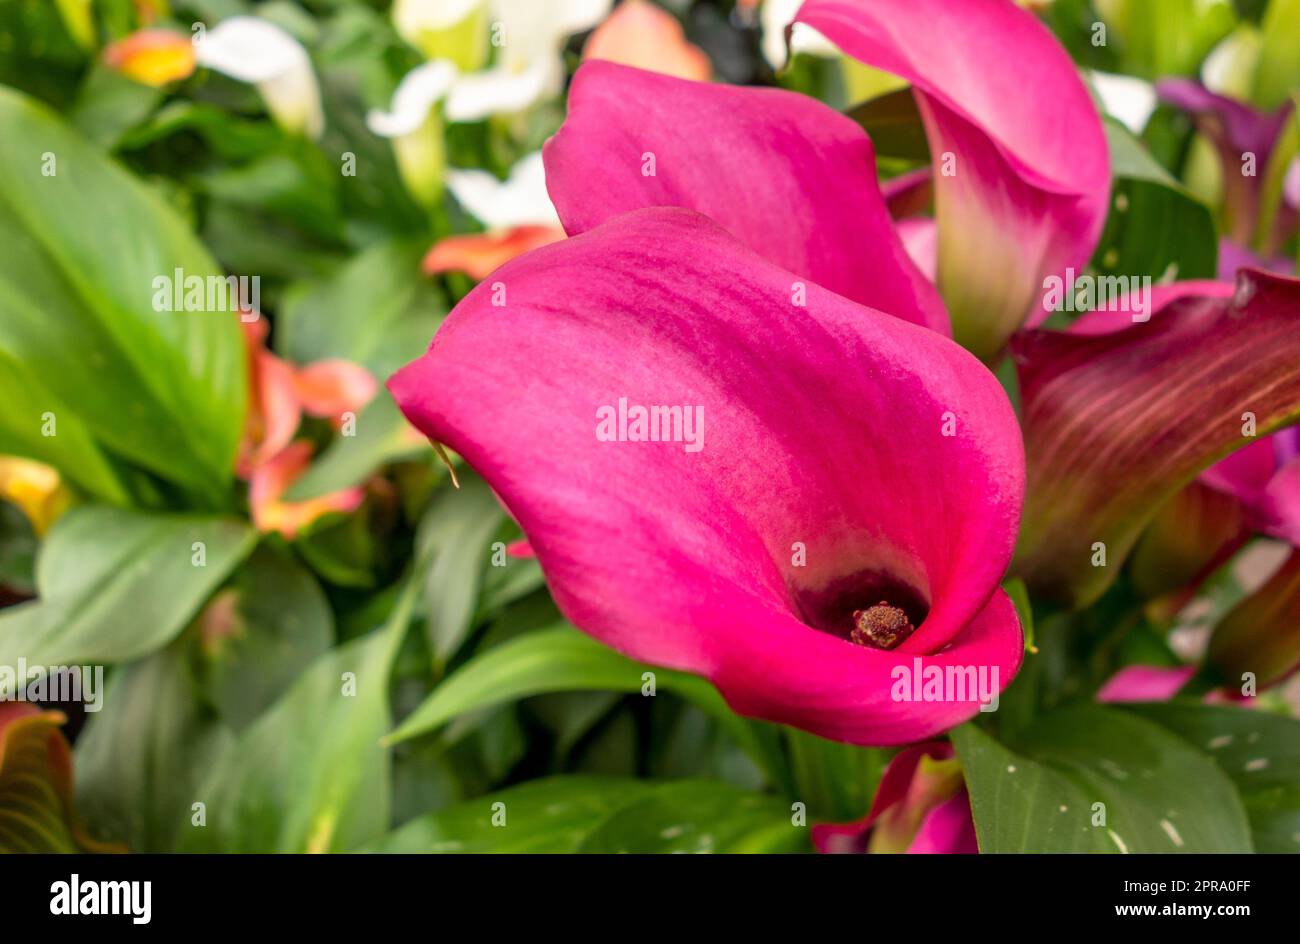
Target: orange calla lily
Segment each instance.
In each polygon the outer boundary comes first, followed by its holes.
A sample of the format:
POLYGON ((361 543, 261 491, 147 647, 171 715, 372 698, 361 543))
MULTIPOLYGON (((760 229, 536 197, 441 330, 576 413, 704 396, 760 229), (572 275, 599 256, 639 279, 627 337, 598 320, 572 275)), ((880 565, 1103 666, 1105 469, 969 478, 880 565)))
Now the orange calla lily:
POLYGON ((703 50, 686 40, 682 26, 672 14, 645 0, 624 0, 589 37, 583 51, 583 59, 600 59, 693 80, 708 80, 712 74, 712 63, 703 50))
POLYGON ((104 61, 107 66, 137 82, 155 87, 160 87, 189 77, 196 69, 196 53, 192 40, 183 34, 163 29, 144 29, 136 32, 106 47, 104 51, 104 61))

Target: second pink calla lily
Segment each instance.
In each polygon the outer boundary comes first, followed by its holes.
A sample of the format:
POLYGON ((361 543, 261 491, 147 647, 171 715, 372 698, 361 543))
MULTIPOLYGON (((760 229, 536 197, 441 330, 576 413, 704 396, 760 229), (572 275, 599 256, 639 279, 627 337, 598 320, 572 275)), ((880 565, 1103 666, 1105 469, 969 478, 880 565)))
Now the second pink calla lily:
POLYGON ((932 153, 938 232, 938 283, 951 316, 955 339, 983 358, 995 357, 1017 327, 1040 323, 1049 315, 1042 302, 1043 280, 1070 267, 1083 270, 1098 242, 1106 216, 1110 187, 1109 153, 1100 117, 1068 53, 1034 15, 1006 0, 806 0, 795 20, 813 27, 851 57, 910 81, 924 122, 932 153))

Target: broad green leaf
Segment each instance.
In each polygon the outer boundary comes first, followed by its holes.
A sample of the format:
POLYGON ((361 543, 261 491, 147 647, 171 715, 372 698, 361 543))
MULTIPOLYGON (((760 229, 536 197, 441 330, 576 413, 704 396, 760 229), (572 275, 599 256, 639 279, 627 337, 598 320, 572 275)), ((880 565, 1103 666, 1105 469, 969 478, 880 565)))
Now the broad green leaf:
POLYGON ((1124 709, 1175 733, 1207 755, 1235 783, 1249 818, 1256 852, 1267 853, 1294 853, 1300 850, 1300 721, 1262 711, 1191 703, 1174 702, 1158 704, 1126 705, 1124 709))
POLYGON ((817 820, 844 821, 860 819, 867 813, 889 756, 889 751, 835 742, 792 728, 784 728, 783 732, 790 751, 793 782, 789 789, 792 797, 804 802, 810 815, 817 820))
POLYGON ((1110 212, 1092 264, 1102 276, 1150 276, 1155 282, 1215 277, 1217 262, 1217 234, 1211 209, 1167 173, 1123 126, 1109 118, 1105 123, 1111 156, 1114 183, 1110 212))
POLYGON ((784 800, 753 794, 723 783, 699 781, 662 782, 592 777, 558 777, 529 783, 478 798, 413 820, 365 850, 371 852, 398 853, 733 852, 808 851, 808 828, 793 826, 790 806, 784 800))
POLYGON ((213 591, 252 549, 257 537, 248 524, 232 519, 187 515, 146 514, 98 506, 83 506, 64 515, 52 530, 37 560, 36 573, 39 600, 0 612, 0 665, 14 666, 20 658, 33 665, 110 664, 133 660, 165 645, 183 629, 213 591))
POLYGON ((577 851, 584 839, 618 809, 648 795, 652 786, 644 781, 606 778, 561 777, 534 781, 431 813, 405 824, 363 850, 374 853, 552 853, 577 851), (505 803, 505 826, 492 826, 493 803, 505 803))
POLYGON ((88 723, 77 742, 75 754, 77 802, 94 834, 101 840, 125 842, 133 852, 174 852, 181 833, 193 827, 199 783, 232 735, 199 700, 199 692, 188 671, 185 648, 178 644, 123 668, 111 679, 101 711, 88 715, 88 723))
POLYGON ((607 691, 644 692, 652 682, 656 692, 661 689, 680 695, 721 722, 725 730, 770 775, 781 769, 774 729, 762 727, 732 713, 714 687, 698 676, 637 663, 566 626, 529 633, 478 655, 441 682, 430 696, 386 738, 386 743, 397 743, 434 731, 459 716, 534 695, 568 691, 607 691))
POLYGON ((429 452, 428 443, 409 426, 389 392, 383 390, 357 415, 355 436, 337 436, 321 455, 284 495, 286 501, 302 501, 358 485, 385 464, 429 452))
POLYGON ((424 604, 426 611, 426 629, 436 665, 443 665, 459 648, 471 630, 485 573, 491 562, 491 546, 508 517, 485 480, 468 472, 461 477, 460 489, 444 489, 432 502, 420 525, 417 540, 420 559, 430 561, 424 580, 424 604))
POLYGON ((0 412, 0 453, 25 456, 55 467, 73 483, 92 495, 114 504, 127 504, 128 497, 116 474, 87 426, 79 420, 75 412, 66 408, 23 366, 0 350, 0 400, 5 406, 0 412))
POLYGON ((853 107, 845 114, 867 131, 877 156, 903 158, 929 163, 930 155, 927 136, 910 87, 885 93, 853 107))
POLYGON ((112 148, 128 130, 144 121, 164 97, 163 90, 130 79, 99 62, 89 71, 78 92, 76 103, 69 115, 70 121, 92 140, 107 148, 112 148))
POLYGON ((578 851, 588 853, 787 853, 811 851, 809 827, 794 825, 794 812, 790 801, 746 791, 728 784, 702 781, 664 783, 647 796, 616 811, 586 838, 578 851))
MULTIPOLYGON (((221 275, 204 247, 154 192, 110 161, 45 107, 13 91, 0 88, 0 229, 6 249, 0 261, 0 353, 19 363, 57 400, 45 408, 75 416, 102 445, 166 478, 207 494, 214 502, 230 478, 243 421, 246 392, 245 355, 236 315, 228 311, 155 311, 156 279, 174 280, 174 273, 205 279, 221 275)), ((39 415, 11 417, 5 424, 39 429, 39 415)))
POLYGON ((209 620, 200 624, 198 672, 204 692, 226 722, 237 731, 247 726, 286 690, 303 670, 331 647, 334 637, 334 618, 328 602, 315 578, 288 554, 264 545, 236 572, 230 586, 221 591, 205 613, 209 620))
POLYGON ((391 787, 390 757, 378 741, 390 724, 388 704, 389 673, 409 622, 415 597, 413 581, 406 586, 384 626, 318 658, 265 714, 238 735, 216 760, 195 798, 207 804, 207 826, 190 828, 179 840, 182 851, 285 853, 348 851, 379 836, 388 828, 391 787))
POLYGON ((961 760, 981 851, 987 853, 1030 852, 1072 852, 1107 853, 1120 851, 1105 827, 1092 827, 1093 803, 1102 801, 1056 769, 1015 753, 970 723, 953 730, 951 738, 961 760))
POLYGON ((446 310, 440 294, 419 271, 422 246, 393 240, 372 247, 355 256, 328 278, 296 286, 287 297, 278 323, 280 352, 294 361, 305 363, 323 358, 340 357, 363 364, 377 376, 385 377, 425 350, 446 310))
POLYGON ((1083 704, 1046 715, 1009 749, 968 725, 954 732, 954 741, 963 764, 982 851, 989 852, 1248 852, 1252 849, 1248 822, 1240 799, 1231 781, 1198 749, 1159 726, 1114 708, 1083 704))

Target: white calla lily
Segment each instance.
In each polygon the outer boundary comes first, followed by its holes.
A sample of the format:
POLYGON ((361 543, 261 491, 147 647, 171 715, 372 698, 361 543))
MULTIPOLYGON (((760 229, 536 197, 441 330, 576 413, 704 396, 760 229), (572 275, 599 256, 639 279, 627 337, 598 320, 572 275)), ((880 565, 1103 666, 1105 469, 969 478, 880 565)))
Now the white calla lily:
POLYGON ((1106 113, 1119 121, 1134 134, 1140 135, 1157 106, 1157 94, 1151 83, 1135 77, 1094 71, 1088 73, 1092 86, 1101 100, 1106 113))
POLYGON ((452 60, 462 70, 447 92, 446 113, 451 121, 479 121, 494 115, 518 113, 562 89, 564 80, 563 44, 570 35, 594 28, 609 14, 613 0, 403 0, 394 6, 393 20, 401 36, 431 57, 452 60), (475 40, 489 38, 496 53, 493 64, 487 69, 471 68, 460 54, 475 40))
POLYGON ((464 209, 491 229, 495 230, 527 225, 560 226, 559 218, 546 190, 544 165, 541 152, 536 152, 523 158, 512 167, 507 180, 501 181, 489 172, 478 170, 450 170, 447 175, 447 186, 464 209))
POLYGON ((375 134, 392 139, 395 160, 404 184, 415 199, 423 205, 432 207, 441 197, 445 155, 442 120, 434 108, 453 85, 457 75, 457 68, 449 60, 438 60, 421 65, 407 74, 396 89, 390 111, 372 110, 367 114, 367 125, 375 134))
POLYGON ((287 130, 317 138, 323 130, 324 122, 318 85, 307 52, 299 42, 283 29, 265 20, 250 16, 237 16, 223 21, 196 41, 196 55, 199 64, 257 87, 274 119, 287 130))
POLYGON ((403 78, 395 91, 390 112, 373 109, 367 115, 367 124, 371 131, 380 136, 394 138, 411 133, 422 125, 436 103, 445 97, 457 78, 457 70, 449 60, 439 60, 424 64, 414 69, 403 78))
POLYGON ((488 54, 487 27, 489 12, 487 0, 395 0, 392 9, 392 20, 399 35, 408 43, 419 50, 430 60, 449 59, 462 71, 478 70, 484 66, 488 54))

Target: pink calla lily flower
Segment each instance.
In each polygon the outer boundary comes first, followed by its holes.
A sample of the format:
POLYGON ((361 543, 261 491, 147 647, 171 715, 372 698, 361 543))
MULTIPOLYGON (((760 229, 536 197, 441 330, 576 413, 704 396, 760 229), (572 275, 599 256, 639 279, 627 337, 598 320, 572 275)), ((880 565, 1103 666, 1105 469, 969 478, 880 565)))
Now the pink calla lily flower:
POLYGON ((951 316, 955 338, 982 358, 994 357, 1017 327, 1039 325, 1049 314, 1040 301, 1044 279, 1073 267, 1082 271, 1098 242, 1107 212, 1110 187, 1109 153, 1100 117, 1067 52, 1031 13, 1006 0, 806 0, 795 19, 814 28, 850 56, 910 81, 924 122, 934 162, 934 182, 938 231, 938 283, 951 316))
POLYGON ((979 852, 970 803, 960 765, 949 742, 938 741, 907 747, 892 759, 885 771, 868 815, 856 823, 813 825, 812 836, 815 848, 822 853, 974 854, 979 852))
POLYGON ((948 334, 948 318, 937 292, 908 256, 893 225, 877 182, 873 144, 858 125, 816 100, 782 90, 747 88, 689 81, 594 59, 579 68, 570 90, 568 119, 543 150, 548 190, 567 233, 574 236, 626 211, 653 206, 682 206, 707 215, 758 254, 794 273, 786 294, 796 291, 795 279, 807 279, 865 305, 948 334))
POLYGON ((1014 607, 998 585, 1012 553, 1023 490, 1023 453, 1014 415, 998 382, 973 356, 942 336, 809 283, 802 298, 791 298, 792 276, 698 213, 678 207, 635 210, 510 262, 465 297, 440 328, 427 353, 389 379, 396 401, 418 429, 455 450, 488 481, 526 533, 561 610, 576 626, 629 656, 709 677, 738 713, 795 725, 829 738, 864 744, 900 744, 931 736, 976 714, 980 695, 921 689, 922 680, 981 672, 1000 691, 1020 667, 1024 644, 1014 607))

